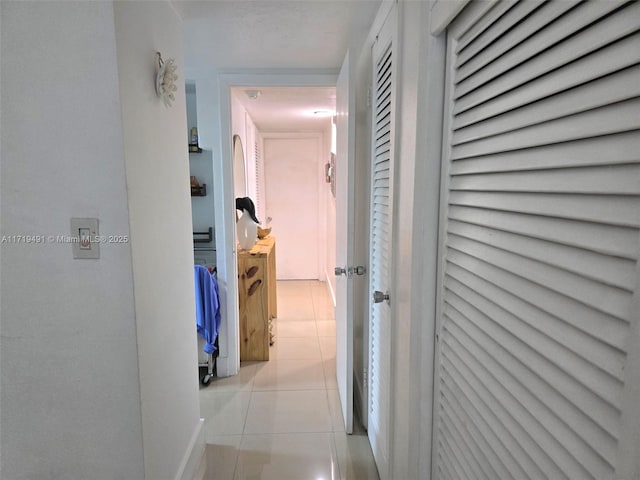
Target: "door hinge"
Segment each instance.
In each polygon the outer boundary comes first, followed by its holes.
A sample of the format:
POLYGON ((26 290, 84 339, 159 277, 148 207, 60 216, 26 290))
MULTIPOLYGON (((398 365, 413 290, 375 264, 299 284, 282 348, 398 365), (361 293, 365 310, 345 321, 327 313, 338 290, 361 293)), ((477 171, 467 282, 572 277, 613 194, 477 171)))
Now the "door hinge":
POLYGON ((368 371, 367 367, 364 367, 363 370, 363 385, 368 386, 368 371))
POLYGON ((366 101, 367 107, 371 107, 372 103, 372 87, 370 84, 367 88, 367 103, 366 101))

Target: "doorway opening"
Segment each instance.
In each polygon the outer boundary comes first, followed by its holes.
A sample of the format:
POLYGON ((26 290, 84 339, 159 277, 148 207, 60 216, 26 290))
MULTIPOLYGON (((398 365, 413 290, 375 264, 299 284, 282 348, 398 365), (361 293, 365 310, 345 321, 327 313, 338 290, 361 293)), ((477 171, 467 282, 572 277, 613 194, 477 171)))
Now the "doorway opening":
POLYGON ((264 228, 271 228, 271 235, 277 237, 278 251, 287 253, 276 257, 277 280, 317 280, 329 283, 330 293, 334 291, 333 267, 335 260, 335 199, 331 193, 331 184, 326 181, 331 175, 329 168, 333 139, 332 119, 335 114, 336 87, 268 87, 270 86, 231 87, 231 127, 233 136, 239 135, 245 146, 246 195, 255 202, 258 219, 264 228))

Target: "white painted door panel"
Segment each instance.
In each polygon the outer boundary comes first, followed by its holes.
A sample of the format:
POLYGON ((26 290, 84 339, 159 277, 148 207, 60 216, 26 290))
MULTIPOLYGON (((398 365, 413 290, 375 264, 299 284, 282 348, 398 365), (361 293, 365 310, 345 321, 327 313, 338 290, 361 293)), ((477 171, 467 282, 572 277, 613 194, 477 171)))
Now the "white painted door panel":
MULTIPOLYGON (((336 129, 337 133, 336 148, 336 266, 346 270, 353 265, 354 252, 355 208, 354 190, 353 186, 355 162, 354 144, 355 132, 355 100, 349 54, 346 55, 336 86, 336 129)), ((352 434, 353 426, 353 323, 354 310, 353 299, 353 277, 346 272, 336 277, 336 368, 338 388, 346 432, 352 434)))
MULTIPOLYGON (((267 217, 271 217, 272 234, 277 240, 276 270, 278 279, 288 280, 309 279, 321 279, 318 270, 318 236, 319 217, 318 166, 320 151, 320 143, 317 137, 292 137, 283 135, 282 137, 264 137, 265 200, 267 217)), ((264 226, 267 219, 259 218, 264 226)))
POLYGON ((559 478, 592 480, 638 478, 640 471, 637 441, 639 407, 638 388, 638 343, 640 192, 640 2, 515 2, 499 1, 487 9, 472 1, 449 27, 443 159, 436 359, 432 479, 477 480, 559 478))

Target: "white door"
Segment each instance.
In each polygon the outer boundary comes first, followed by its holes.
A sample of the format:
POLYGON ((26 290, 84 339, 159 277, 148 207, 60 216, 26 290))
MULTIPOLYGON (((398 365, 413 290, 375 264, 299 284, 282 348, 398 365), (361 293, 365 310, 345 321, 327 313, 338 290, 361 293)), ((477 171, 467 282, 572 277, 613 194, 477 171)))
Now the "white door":
POLYGON ((391 295, 392 237, 394 137, 395 109, 395 75, 396 70, 394 50, 395 9, 393 9, 373 46, 372 131, 370 221, 370 296, 369 315, 370 326, 369 335, 369 388, 368 435, 381 480, 389 479, 390 412, 390 386, 391 304, 384 296, 391 295), (374 301, 374 295, 381 297, 374 301))
POLYGON ((640 409, 638 367, 640 188, 640 2, 597 1, 503 2, 470 2, 448 30, 446 119, 442 169, 441 276, 438 290, 437 361, 432 466, 434 479, 631 479, 639 476, 638 438, 640 409))
POLYGON ((264 135, 265 202, 267 218, 258 218, 264 224, 271 218, 272 233, 277 242, 277 251, 285 253, 276 255, 276 266, 277 278, 281 280, 321 279, 318 269, 319 243, 319 205, 318 178, 320 151, 319 137, 314 135, 280 134, 264 135))
POLYGON ((353 90, 352 71, 349 54, 347 52, 336 86, 336 128, 337 132, 336 145, 336 257, 337 269, 343 269, 342 275, 336 272, 336 369, 338 388, 344 420, 346 433, 352 433, 353 427, 353 317, 354 313, 353 296, 353 288, 354 276, 349 269, 353 266, 355 218, 354 191, 353 185, 354 181, 355 157, 354 143, 355 133, 355 96, 353 90))

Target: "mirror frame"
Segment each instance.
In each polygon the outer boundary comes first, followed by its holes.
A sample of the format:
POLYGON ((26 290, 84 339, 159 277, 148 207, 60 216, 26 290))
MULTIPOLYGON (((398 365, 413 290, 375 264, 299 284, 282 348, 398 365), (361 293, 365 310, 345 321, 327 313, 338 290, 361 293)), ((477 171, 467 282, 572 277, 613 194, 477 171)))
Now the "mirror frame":
POLYGON ((234 183, 234 198, 243 197, 247 196, 247 186, 246 163, 242 140, 238 134, 233 134, 233 161, 232 163, 234 183))

